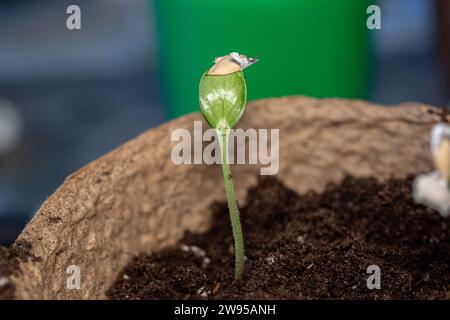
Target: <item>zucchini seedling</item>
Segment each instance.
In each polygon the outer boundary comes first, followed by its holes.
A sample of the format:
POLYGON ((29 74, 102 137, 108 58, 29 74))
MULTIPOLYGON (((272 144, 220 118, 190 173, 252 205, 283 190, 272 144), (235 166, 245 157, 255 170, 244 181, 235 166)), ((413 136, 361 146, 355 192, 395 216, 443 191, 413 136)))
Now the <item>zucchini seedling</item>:
POLYGON ((239 211, 230 168, 228 144, 230 131, 239 121, 245 109, 246 101, 246 84, 243 70, 257 61, 257 58, 252 58, 233 52, 226 56, 214 59, 215 64, 201 76, 199 87, 199 99, 201 111, 209 125, 216 130, 220 148, 224 181, 234 240, 235 254, 235 280, 241 279, 244 269, 244 243, 239 211))

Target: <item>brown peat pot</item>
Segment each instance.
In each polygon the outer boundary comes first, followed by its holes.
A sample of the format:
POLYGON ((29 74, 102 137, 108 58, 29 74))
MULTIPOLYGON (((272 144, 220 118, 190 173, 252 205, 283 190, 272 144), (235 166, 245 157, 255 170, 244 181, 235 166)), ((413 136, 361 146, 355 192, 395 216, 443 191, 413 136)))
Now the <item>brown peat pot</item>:
MULTIPOLYGON (((68 177, 62 185, 44 203, 16 240, 16 244, 27 251, 19 260, 17 271, 12 274, 9 280, 15 288, 13 294, 16 299, 105 299, 107 291, 121 271, 134 256, 142 252, 154 252, 177 242, 186 230, 197 232, 206 231, 211 223, 211 202, 225 200, 221 169, 219 165, 174 165, 171 160, 172 147, 171 134, 174 129, 183 128, 193 131, 193 120, 202 120, 201 113, 194 113, 180 118, 148 131, 86 166, 68 177), (81 289, 67 289, 67 267, 77 265, 81 271, 81 289)), ((338 182, 346 175, 357 177, 374 177, 381 181, 394 177, 403 178, 408 175, 432 169, 429 151, 429 130, 438 121, 446 121, 446 114, 440 109, 417 103, 409 103, 387 107, 364 102, 338 99, 316 99, 298 96, 260 100, 249 103, 238 128, 276 128, 280 130, 279 150, 280 154, 279 171, 276 177, 286 186, 299 193, 311 190, 320 191, 330 182, 338 182)), ((241 206, 245 204, 246 190, 256 183, 259 172, 259 165, 232 165, 234 180, 241 206)))

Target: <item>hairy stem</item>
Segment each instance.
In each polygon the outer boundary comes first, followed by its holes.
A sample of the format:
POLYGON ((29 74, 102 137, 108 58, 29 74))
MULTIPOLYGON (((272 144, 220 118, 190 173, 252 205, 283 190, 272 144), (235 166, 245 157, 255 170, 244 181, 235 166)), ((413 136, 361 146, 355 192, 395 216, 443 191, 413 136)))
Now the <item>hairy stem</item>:
POLYGON ((241 279, 244 268, 244 243, 239 211, 230 168, 228 152, 229 128, 222 128, 217 130, 218 136, 220 140, 220 144, 222 157, 222 165, 224 181, 232 228, 235 250, 235 280, 241 279))

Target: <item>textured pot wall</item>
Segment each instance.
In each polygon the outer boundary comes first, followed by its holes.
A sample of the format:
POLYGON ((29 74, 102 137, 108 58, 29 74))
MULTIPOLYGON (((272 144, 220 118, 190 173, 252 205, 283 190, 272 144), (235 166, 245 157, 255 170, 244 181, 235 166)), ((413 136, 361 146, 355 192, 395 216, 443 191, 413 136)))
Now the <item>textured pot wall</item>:
MULTIPOLYGON (((170 156, 172 147, 171 134, 174 129, 183 127, 193 132, 193 121, 202 119, 197 112, 148 131, 69 176, 61 187, 45 202, 17 240, 30 247, 31 258, 20 263, 21 273, 11 280, 16 284, 16 298, 49 299, 96 299, 105 297, 104 293, 130 258, 140 252, 156 250, 176 242, 185 230, 200 231, 208 228, 210 216, 209 206, 213 201, 225 199, 220 166, 214 165, 173 165, 170 156), (68 275, 65 270, 72 265, 80 266, 81 273, 81 289, 69 290, 66 286, 68 275)), ((390 108, 385 108, 364 102, 334 99, 320 100, 303 97, 290 97, 255 101, 249 104, 239 127, 246 128, 278 128, 280 132, 280 169, 277 177, 294 190, 301 192, 311 189, 320 190, 330 181, 338 182, 344 175, 369 176, 385 179, 391 176, 401 177, 431 168, 429 153, 429 131, 433 124, 441 120, 440 110, 420 104, 412 103, 390 108)), ((232 169, 240 202, 244 203, 246 189, 256 182, 259 166, 234 165, 232 169)))

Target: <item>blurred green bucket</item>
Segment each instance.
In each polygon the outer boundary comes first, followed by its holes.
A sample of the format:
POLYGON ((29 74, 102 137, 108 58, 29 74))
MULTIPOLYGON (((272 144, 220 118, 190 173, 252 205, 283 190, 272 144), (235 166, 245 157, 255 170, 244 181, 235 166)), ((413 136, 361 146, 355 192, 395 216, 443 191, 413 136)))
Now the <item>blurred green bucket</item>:
POLYGON ((169 108, 169 116, 174 117, 198 110, 198 82, 202 73, 211 66, 215 57, 226 55, 233 51, 260 58, 258 64, 246 70, 249 100, 259 98, 300 94, 321 97, 365 98, 368 85, 368 44, 366 23, 368 0, 230 0, 153 0, 157 23, 159 46, 159 60, 165 98, 169 108))

